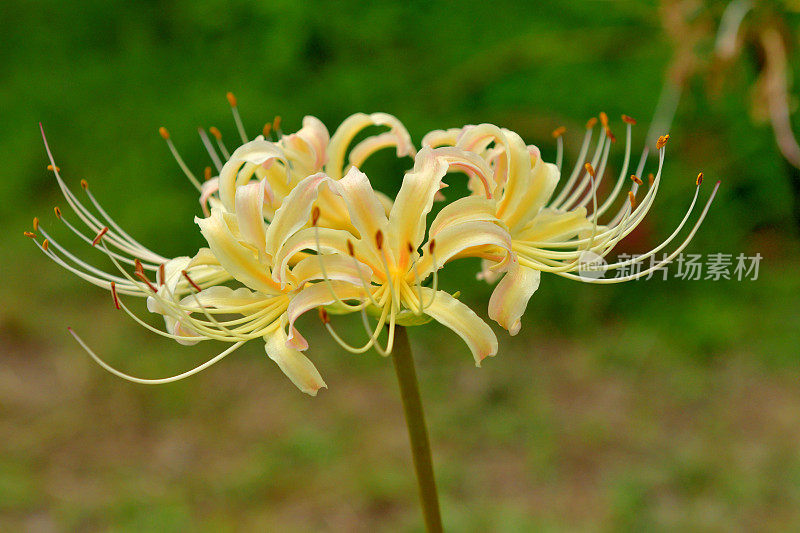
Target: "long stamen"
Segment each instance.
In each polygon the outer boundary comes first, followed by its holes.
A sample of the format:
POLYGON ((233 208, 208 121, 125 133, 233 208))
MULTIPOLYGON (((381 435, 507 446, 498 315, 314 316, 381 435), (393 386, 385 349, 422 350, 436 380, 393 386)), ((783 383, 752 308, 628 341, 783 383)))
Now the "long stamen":
POLYGON ((121 378, 135 383, 152 385, 159 384, 164 384, 182 380, 202 371, 218 362, 244 344, 243 340, 236 343, 204 363, 190 370, 177 375, 165 378, 153 379, 149 379, 139 378, 122 372, 114 368, 101 359, 71 328, 68 328, 69 333, 92 358, 96 363, 109 372, 121 378))
POLYGON ((159 133, 166 143, 173 156, 181 169, 192 184, 199 192, 202 192, 202 187, 199 181, 185 163, 176 148, 170 137, 168 130, 163 126, 159 128, 159 133))
POLYGON ((209 127, 209 133, 211 133, 215 138, 219 149, 225 160, 230 159, 230 154, 227 148, 222 139, 222 135, 219 129, 213 126, 209 127))
POLYGON ((241 139, 242 143, 248 143, 248 138, 245 132, 243 124, 238 110, 237 100, 232 92, 228 92, 226 96, 231 108, 235 123, 241 139))
POLYGON ((591 118, 586 125, 586 130, 579 154, 569 178, 555 199, 550 202, 551 207, 559 205, 571 190, 583 167, 586 156, 589 148, 594 126, 597 122, 597 118, 591 118))
POLYGON ((553 131, 552 135, 556 139, 557 145, 557 149, 556 164, 560 175, 562 169, 563 157, 563 135, 566 131, 566 127, 562 126, 553 131))
POLYGON ((222 163, 208 136, 207 132, 202 128, 198 128, 198 132, 201 138, 201 140, 209 155, 218 173, 222 168, 222 163))

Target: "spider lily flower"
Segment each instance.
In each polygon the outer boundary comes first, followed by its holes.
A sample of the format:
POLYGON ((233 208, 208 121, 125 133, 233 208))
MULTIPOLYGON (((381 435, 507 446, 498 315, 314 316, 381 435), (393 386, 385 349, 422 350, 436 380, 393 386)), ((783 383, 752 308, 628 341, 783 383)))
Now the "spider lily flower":
POLYGON ((614 141, 605 113, 601 113, 601 129, 591 158, 587 160, 597 119, 589 120, 578 159, 560 191, 554 194, 561 176, 563 153, 562 128, 553 133, 558 139, 557 164, 545 163, 536 146, 527 146, 517 133, 488 124, 466 127, 460 130, 440 130, 429 133, 423 140, 422 145, 453 160, 461 159, 460 169, 469 174, 469 186, 475 200, 460 212, 458 216, 478 218, 491 213, 507 227, 513 244, 511 252, 481 248, 464 251, 484 258, 485 269, 479 276, 491 281, 506 272, 491 296, 488 315, 514 335, 521 328, 521 318, 529 300, 539 285, 541 272, 548 272, 581 282, 604 284, 628 281, 645 276, 669 263, 688 245, 705 217, 719 185, 715 186, 695 224, 674 251, 649 267, 628 275, 610 278, 580 275, 587 268, 601 275, 648 260, 670 244, 685 226, 697 202, 702 175, 698 176, 694 196, 684 217, 670 236, 651 250, 632 259, 605 264, 602 259, 645 218, 653 203, 660 184, 668 135, 659 138, 657 145, 658 165, 655 175, 650 175, 649 189, 637 203, 636 196, 642 183, 641 177, 649 151, 644 149, 636 172, 627 179, 630 162, 632 119, 623 115, 627 130, 624 162, 611 192, 601 203, 597 193, 605 173, 611 146, 614 141), (626 197, 613 215, 606 216, 626 186, 630 184, 626 197), (485 164, 475 165, 476 154, 485 164), (507 261, 507 265, 500 268, 499 260, 507 261))
MULTIPOLYGON (((206 167, 202 183, 183 160, 166 129, 162 127, 159 131, 184 174, 200 193, 200 202, 205 215, 209 216, 209 205, 221 204, 232 213, 235 208, 235 192, 239 186, 255 180, 260 182, 265 191, 264 216, 269 221, 285 197, 303 178, 324 170, 333 179, 339 179, 350 166, 360 167, 373 153, 385 148, 396 147, 397 157, 414 156, 416 151, 408 131, 397 118, 387 113, 355 114, 345 119, 332 136, 320 120, 312 116, 304 117, 301 129, 295 133, 284 135, 280 128, 280 117, 266 124, 261 135, 249 140, 238 111, 238 103, 234 95, 228 92, 228 97, 242 144, 231 154, 223 141, 221 132, 215 127, 209 128, 212 137, 201 127, 198 132, 217 173, 210 167, 206 167), (348 150, 356 136, 365 129, 373 126, 388 127, 388 131, 370 135, 348 150)), ((347 226, 346 209, 336 197, 326 197, 324 192, 321 203, 327 203, 324 224, 347 226)), ((388 210, 392 200, 382 195, 381 200, 388 210)))
MULTIPOLYGON (((202 249, 193 257, 166 258, 143 246, 120 227, 93 196, 85 179, 81 184, 91 207, 71 190, 63 179, 45 138, 45 145, 52 170, 68 204, 84 227, 75 224, 56 206, 55 212, 58 219, 88 245, 106 256, 114 266, 117 272, 106 272, 85 261, 60 244, 36 217, 32 232, 25 232, 45 255, 57 264, 87 281, 111 292, 114 305, 150 331, 183 344, 195 344, 204 340, 214 340, 230 343, 229 347, 205 363, 179 375, 157 379, 144 379, 128 375, 108 365, 70 328, 70 333, 97 363, 118 376, 138 383, 155 384, 176 381, 197 373, 227 356, 249 340, 260 338, 265 340, 267 353, 302 391, 313 395, 325 384, 315 367, 300 351, 288 345, 285 331, 286 311, 296 286, 276 284, 269 276, 269 258, 278 254, 271 244, 285 241, 280 231, 294 228, 294 220, 308 221, 310 206, 300 215, 290 210, 278 210, 268 230, 260 211, 252 207, 263 203, 263 189, 243 186, 237 193, 240 209, 235 215, 216 207, 208 218, 197 220, 211 248, 202 249), (166 330, 156 328, 137 315, 126 303, 123 295, 147 299, 147 309, 164 317, 166 330), (233 281, 241 281, 246 287, 233 289, 224 285, 233 281), (258 242, 259 234, 265 242, 258 242), (44 238, 40 243, 38 233, 44 238)), ((314 276, 308 270, 306 276, 294 278, 301 286, 314 276)), ((294 345, 304 347, 298 332, 293 332, 294 345)))
MULTIPOLYGON (((353 229, 332 228, 321 225, 324 215, 319 202, 313 207, 311 227, 303 227, 298 219, 294 231, 283 244, 273 266, 272 279, 281 284, 298 284, 293 278, 300 268, 316 270, 315 277, 323 282, 306 286, 292 299, 287 311, 290 343, 296 331, 293 326, 298 317, 312 309, 320 309, 323 323, 338 343, 352 353, 362 353, 373 347, 384 356, 392 351, 395 325, 416 325, 433 319, 450 328, 467 343, 478 365, 484 357, 496 355, 497 340, 490 327, 467 306, 445 291, 438 290, 437 273, 442 266, 466 249, 484 245, 511 250, 511 243, 505 229, 491 216, 479 221, 461 221, 452 219, 448 227, 441 230, 436 239, 426 240, 427 217, 449 166, 444 159, 435 157, 432 150, 424 149, 416 156, 413 170, 407 173, 388 215, 380 196, 374 191, 366 175, 354 166, 339 181, 331 177, 309 178, 298 186, 322 199, 323 191, 340 200, 346 208, 353 229), (368 338, 362 346, 349 345, 332 329, 326 307, 338 313, 360 312, 368 338), (310 250, 316 254, 305 257, 292 271, 288 267, 291 259, 301 252, 310 250), (389 330, 386 346, 379 346, 378 336, 386 324, 389 330), (377 326, 371 327, 368 314, 377 317, 377 326), (423 284, 432 277, 432 288, 423 284)), ((311 196, 297 194, 281 208, 300 213, 309 207, 311 196)), ((448 206, 454 212, 471 199, 461 199, 448 206)), ((433 224, 438 227, 450 214, 438 215, 433 224)))

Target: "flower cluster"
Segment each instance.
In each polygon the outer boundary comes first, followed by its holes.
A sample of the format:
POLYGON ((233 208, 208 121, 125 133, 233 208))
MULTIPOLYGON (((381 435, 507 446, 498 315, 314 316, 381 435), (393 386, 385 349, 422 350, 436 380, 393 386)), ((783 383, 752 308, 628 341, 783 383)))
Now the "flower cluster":
MULTIPOLYGON (((645 276, 683 251, 708 211, 716 186, 688 236, 663 261, 629 276, 603 278, 578 275, 590 258, 603 258, 642 221, 651 207, 660 184, 668 135, 657 142, 657 171, 649 176, 647 192, 637 198, 649 152, 645 148, 636 171, 629 176, 632 119, 622 116, 627 130, 622 170, 604 200, 598 198, 614 138, 606 114, 589 121, 577 161, 557 193, 563 158, 562 128, 554 132, 558 149, 555 164, 544 161, 538 149, 513 132, 487 123, 428 133, 417 151, 406 128, 395 117, 382 113, 349 116, 332 135, 318 119, 306 116, 299 132, 283 135, 279 118, 265 126, 263 134, 250 141, 244 130, 233 95, 228 95, 242 144, 230 153, 216 127, 199 133, 215 167, 207 167, 200 181, 183 161, 164 127, 159 131, 185 174, 198 191, 204 217, 194 219, 208 245, 191 256, 168 258, 149 250, 124 231, 97 201, 83 180, 84 201, 67 186, 45 140, 50 166, 69 206, 85 228, 73 223, 56 207, 57 218, 88 244, 104 253, 115 267, 113 273, 100 270, 61 246, 36 218, 30 236, 48 258, 87 281, 112 292, 114 305, 147 329, 185 345, 213 339, 230 345, 216 357, 181 375, 160 379, 140 379, 120 372, 103 361, 71 330, 72 335, 100 365, 121 377, 141 383, 163 383, 182 379, 212 365, 251 339, 263 339, 267 354, 301 391, 313 395, 326 384, 304 352, 309 346, 294 324, 307 311, 318 311, 323 324, 339 344, 354 354, 373 349, 384 355, 392 352, 395 328, 436 320, 458 334, 468 346, 477 365, 499 347, 492 328, 455 295, 438 289, 438 271, 451 261, 470 256, 483 260, 479 278, 496 285, 489 301, 488 316, 513 335, 519 332, 524 311, 544 272, 590 283, 613 283, 645 276), (375 190, 360 167, 376 150, 394 148, 398 157, 413 158, 413 167, 405 175, 394 200, 375 190), (366 333, 363 344, 352 346, 335 332, 330 315, 359 313, 366 333), (145 297, 148 311, 163 316, 165 328, 156 328, 132 311, 122 296, 145 297), (446 200, 441 190, 450 174, 464 174, 471 194, 446 200), (364 129, 384 129, 351 146, 364 129), (445 203, 429 223, 429 215, 437 202, 445 203)), ((673 233, 653 250, 627 261, 601 265, 602 270, 618 269, 646 260, 670 244, 687 223, 698 197, 702 174, 688 212, 673 233)))

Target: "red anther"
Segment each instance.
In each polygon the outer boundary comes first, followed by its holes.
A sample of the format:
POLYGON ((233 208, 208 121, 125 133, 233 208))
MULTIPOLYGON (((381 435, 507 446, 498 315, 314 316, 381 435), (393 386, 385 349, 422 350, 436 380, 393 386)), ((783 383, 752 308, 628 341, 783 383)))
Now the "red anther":
POLYGON ((651 173, 648 174, 649 185, 652 186, 654 182, 654 175, 651 173))
POLYGON ((166 128, 162 126, 158 130, 160 135, 164 140, 168 140, 170 138, 170 134, 166 128))
POLYGON ((39 224, 39 220, 38 217, 34 217, 33 220, 32 227, 33 225, 33 230, 34 232, 38 231, 39 224))
POLYGON ((280 126, 282 119, 280 115, 276 115, 273 121, 272 128, 276 133, 280 131, 280 126))
POLYGON ((326 324, 330 323, 330 319, 328 314, 326 310, 322 307, 319 307, 318 309, 320 320, 324 323, 322 324, 326 324))
POLYGON ((54 212, 56 216, 60 219, 62 215, 60 208, 57 206, 54 207, 54 212))
POLYGON ((606 135, 610 140, 612 143, 616 141, 616 137, 615 136, 612 132, 609 127, 606 127, 605 130, 606 135))
POLYGON ((210 166, 206 166, 204 169, 204 180, 207 181, 211 179, 212 175, 212 170, 210 166))
POLYGON ((202 288, 193 281, 186 270, 182 270, 181 272, 182 274, 186 279, 198 292, 202 292, 202 288))
POLYGON ((429 243, 429 251, 432 255, 434 253, 435 245, 435 239, 432 239, 429 243))
POLYGON ((24 231, 24 236, 34 239, 36 238, 36 234, 32 232, 26 231, 24 231))
POLYGON ((147 285, 150 290, 154 293, 158 292, 157 288, 154 286, 143 272, 136 271, 134 274, 137 277, 147 285))
POLYGON ((586 129, 592 129, 597 123, 597 118, 593 117, 589 119, 586 124, 586 129))
POLYGON ((49 246, 49 242, 48 239, 45 239, 42 243, 42 247, 44 251, 48 251, 49 246))
POLYGON ((109 227, 103 227, 97 235, 93 240, 92 242, 92 246, 94 246, 98 244, 103 237, 108 231, 109 227))
POLYGON ((607 130, 609 122, 608 117, 606 113, 601 111, 599 114, 600 122, 607 130))
POLYGON ((48 164, 47 166, 47 170, 52 171, 60 172, 60 167, 56 166, 55 167, 51 164, 48 164))
POLYGON ((209 128, 209 132, 217 139, 221 141, 222 135, 219 129, 213 126, 209 128))
POLYGON ((635 196, 633 192, 629 190, 628 194, 632 209, 633 208, 634 208, 636 204, 635 200, 635 196))
POLYGON ((319 220, 320 216, 320 209, 317 205, 312 208, 312 215, 311 213, 312 222, 312 226, 316 226, 319 220))
POLYGON ((702 184, 703 180, 703 174, 701 171, 697 176, 696 181, 696 185, 699 186, 702 184))
POLYGON ((563 135, 566 131, 566 127, 562 126, 561 126, 557 128, 552 132, 553 139, 554 138, 558 138, 563 135))
POLYGON ((159 279, 160 285, 165 285, 165 264, 163 263, 159 265, 158 273, 159 271, 159 279))
POLYGON ((586 170, 592 178, 596 178, 596 174, 594 169, 591 164, 587 162, 584 166, 586 170))
POLYGON ((348 254, 352 257, 356 256, 355 255, 355 252, 353 243, 348 239, 347 242, 347 248, 348 254))
POLYGON ((138 273, 143 274, 143 267, 140 260, 136 257, 134 261, 135 268, 135 272, 138 273))
POLYGON ((375 240, 376 244, 378 250, 382 250, 384 241, 384 235, 382 231, 378 229, 375 236, 375 240))
POLYGON ((414 248, 412 244, 409 242, 407 242, 407 248, 409 253, 413 253, 414 252, 414 248))
POLYGON ((110 283, 111 293, 113 298, 116 309, 118 310, 121 308, 120 304, 116 290, 116 285, 113 281, 111 282, 110 283))
POLYGON ((270 123, 266 123, 263 128, 262 131, 263 136, 268 139, 270 135, 272 128, 272 124, 270 123))
POLYGON ((666 144, 670 136, 667 133, 667 135, 659 137, 656 144, 656 148, 659 150, 663 148, 666 144))
POLYGON ((237 107, 237 100, 233 93, 231 92, 227 92, 226 97, 231 107, 237 107))
POLYGON ((631 180, 638 184, 638 185, 642 185, 643 183, 641 179, 635 175, 631 175, 631 180))
POLYGON ((623 114, 622 116, 622 120, 626 123, 633 125, 636 125, 637 121, 631 117, 627 115, 623 114))

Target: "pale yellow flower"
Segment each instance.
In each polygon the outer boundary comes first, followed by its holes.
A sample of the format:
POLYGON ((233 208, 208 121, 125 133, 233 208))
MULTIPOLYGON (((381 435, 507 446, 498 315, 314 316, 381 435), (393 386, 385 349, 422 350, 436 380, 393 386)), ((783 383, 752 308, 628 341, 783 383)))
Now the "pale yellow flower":
POLYGON ((484 258, 486 269, 480 275, 492 282, 504 270, 504 276, 493 292, 489 305, 489 315, 513 335, 520 331, 522 315, 530 298, 539 286, 541 272, 550 272, 573 280, 601 284, 628 281, 647 275, 668 263, 686 247, 704 219, 719 184, 715 187, 699 217, 685 239, 674 251, 651 266, 628 275, 608 278, 580 275, 581 270, 590 267, 593 271, 603 273, 646 261, 663 249, 677 236, 688 220, 696 202, 702 177, 698 176, 695 195, 685 216, 672 234, 654 249, 629 260, 600 265, 601 260, 644 219, 652 205, 660 184, 668 136, 660 138, 657 147, 658 167, 643 198, 637 202, 635 198, 642 182, 640 178, 647 158, 646 148, 635 173, 628 181, 631 144, 630 138, 632 119, 625 117, 627 132, 625 157, 620 174, 609 196, 600 203, 597 197, 598 188, 604 175, 613 138, 605 114, 601 114, 602 128, 591 160, 586 162, 596 118, 589 122, 578 160, 560 192, 554 195, 561 173, 562 154, 561 129, 554 132, 558 138, 557 164, 545 163, 536 146, 527 146, 517 133, 488 124, 469 126, 459 130, 433 131, 424 138, 422 144, 449 159, 462 161, 462 168, 469 176, 474 200, 458 215, 466 217, 496 216, 508 229, 513 245, 511 253, 501 249, 475 248, 464 253, 484 258), (627 181, 630 185, 627 196, 612 216, 601 219, 615 204, 627 181))
MULTIPOLYGON (((323 190, 342 200, 346 208, 353 230, 325 227, 320 223, 324 214, 317 206, 311 227, 300 229, 286 241, 273 270, 274 280, 291 284, 293 274, 286 269, 291 258, 305 250, 319 252, 298 262, 296 270, 304 263, 324 276, 325 282, 307 286, 294 297, 288 308, 289 326, 306 311, 330 305, 338 312, 361 312, 369 339, 361 346, 353 346, 343 341, 333 330, 325 313, 322 319, 337 341, 349 351, 360 353, 374 347, 383 354, 391 353, 395 325, 416 325, 432 318, 451 329, 467 343, 478 365, 483 358, 497 354, 497 340, 491 329, 471 309, 449 294, 436 288, 436 274, 439 268, 468 248, 487 245, 510 249, 508 234, 492 216, 481 220, 453 219, 449 211, 444 211, 434 221, 432 227, 438 228, 448 221, 434 240, 426 240, 426 219, 448 168, 447 162, 426 148, 416 156, 414 169, 405 175, 401 188, 387 216, 381 199, 372 188, 367 176, 354 167, 340 180, 328 178, 315 184, 321 199, 323 190), (390 328, 386 347, 378 346, 377 340, 384 325, 390 328), (374 328, 368 325, 367 313, 377 316, 378 322, 374 328), (433 276, 433 288, 423 285, 424 281, 433 276), (347 278, 356 272, 358 279, 347 278)), ((461 200, 447 207, 458 212, 461 200)), ((303 197, 301 205, 290 207, 294 212, 309 200, 303 197)), ((288 199, 283 208, 289 209, 291 204, 288 199)))

